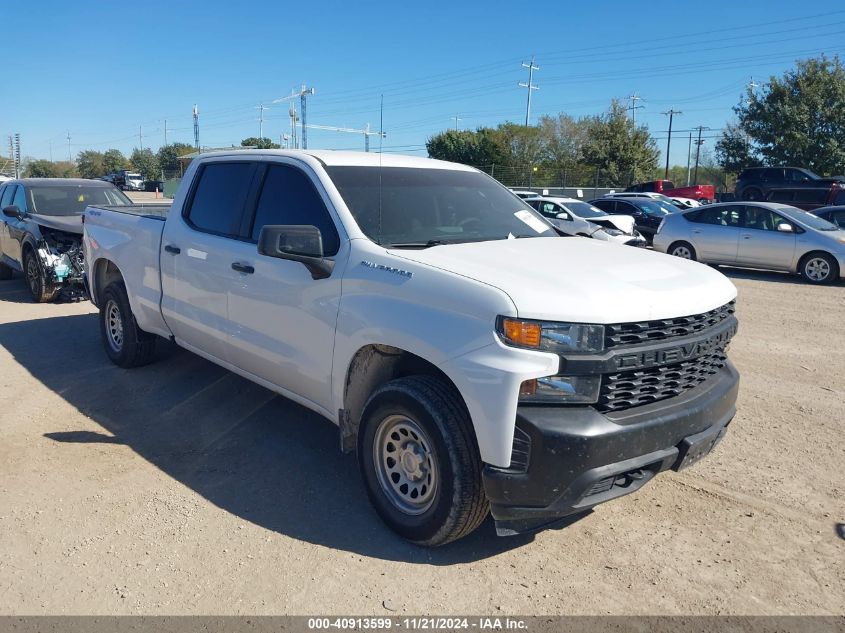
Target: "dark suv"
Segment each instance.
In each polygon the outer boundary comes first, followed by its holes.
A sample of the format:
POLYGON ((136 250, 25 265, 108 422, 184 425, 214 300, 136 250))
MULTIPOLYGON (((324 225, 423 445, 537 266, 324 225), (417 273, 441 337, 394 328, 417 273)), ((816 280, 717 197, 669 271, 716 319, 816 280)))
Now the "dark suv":
POLYGON ((738 199, 743 200, 760 201, 768 199, 771 191, 781 189, 810 189, 829 190, 834 183, 845 182, 845 177, 839 176, 824 178, 807 169, 791 167, 762 167, 758 168, 749 168, 742 171, 737 178, 735 192, 738 199))

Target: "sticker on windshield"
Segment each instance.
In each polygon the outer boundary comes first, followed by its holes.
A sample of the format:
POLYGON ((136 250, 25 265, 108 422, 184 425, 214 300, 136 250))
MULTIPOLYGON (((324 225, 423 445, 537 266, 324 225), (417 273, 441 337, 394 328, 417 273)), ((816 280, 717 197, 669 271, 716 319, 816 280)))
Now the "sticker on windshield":
POLYGON ((542 233, 548 230, 549 228, 546 224, 527 210, 519 210, 513 214, 519 219, 538 233, 542 233))

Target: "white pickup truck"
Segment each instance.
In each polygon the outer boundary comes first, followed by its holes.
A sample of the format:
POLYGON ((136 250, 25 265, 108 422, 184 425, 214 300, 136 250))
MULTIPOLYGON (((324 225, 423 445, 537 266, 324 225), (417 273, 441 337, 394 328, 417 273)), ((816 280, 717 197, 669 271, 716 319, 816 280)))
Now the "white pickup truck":
POLYGON ((100 312, 101 333, 107 355, 122 368, 150 362, 158 336, 169 338, 179 345, 325 416, 338 426, 341 450, 355 451, 370 500, 383 521, 404 537, 419 544, 440 545, 470 533, 492 512, 499 535, 531 531, 638 489, 662 470, 684 468, 708 453, 723 435, 735 412, 738 377, 725 352, 738 324, 734 315, 735 288, 723 275, 707 266, 657 253, 558 234, 546 220, 500 184, 474 168, 426 159, 361 153, 257 150, 202 155, 190 164, 169 212, 147 207, 88 207, 83 223, 88 289, 100 312))

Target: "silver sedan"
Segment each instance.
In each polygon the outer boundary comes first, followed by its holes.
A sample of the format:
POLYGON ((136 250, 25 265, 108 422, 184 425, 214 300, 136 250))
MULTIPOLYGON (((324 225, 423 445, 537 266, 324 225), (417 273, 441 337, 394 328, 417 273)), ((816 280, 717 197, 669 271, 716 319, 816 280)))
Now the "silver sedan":
POLYGON ((793 272, 802 275, 808 282, 818 284, 832 283, 845 273, 845 230, 814 215, 791 206, 762 202, 748 203, 721 203, 684 211, 666 216, 655 235, 653 245, 656 250, 673 255, 706 263, 793 272))

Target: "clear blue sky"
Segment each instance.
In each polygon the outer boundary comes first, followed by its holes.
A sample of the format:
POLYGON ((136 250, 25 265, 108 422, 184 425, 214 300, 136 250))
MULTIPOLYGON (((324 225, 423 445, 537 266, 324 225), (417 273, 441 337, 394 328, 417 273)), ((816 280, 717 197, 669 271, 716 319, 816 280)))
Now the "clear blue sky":
MULTIPOLYGON (((525 119, 525 92, 516 85, 527 78, 521 63, 537 55, 532 116, 565 112, 575 116, 602 112, 613 98, 625 98, 634 91, 644 98, 635 114, 665 146, 667 119, 661 112, 673 108, 684 113, 675 119, 671 156, 673 163, 686 164, 688 131, 699 124, 712 128, 711 137, 724 126, 750 77, 759 82, 790 67, 796 58, 845 50, 845 5, 828 0, 804 4, 791 1, 711 2, 497 2, 260 2, 70 2, 5 0, 0 16, 6 50, 0 99, 0 140, 5 156, 8 134, 19 132, 25 157, 67 159, 69 131, 72 150, 117 148, 128 154, 137 145, 141 125, 144 145, 157 149, 163 142, 166 119, 169 141, 193 142, 191 110, 195 102, 200 108, 200 141, 205 146, 227 146, 259 133, 258 102, 272 106, 265 114, 264 135, 276 139, 290 128, 286 106, 269 104, 303 82, 317 90, 307 103, 309 124, 378 129, 380 97, 384 94, 384 150, 423 154, 428 136, 454 125, 455 114, 462 129, 525 119)), ((361 135, 309 130, 309 148, 364 149, 361 135)))

